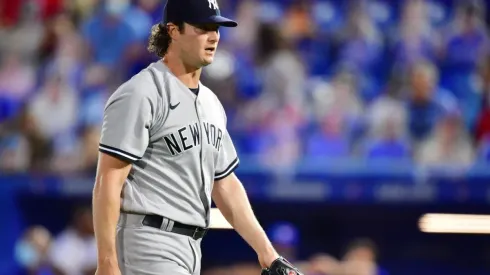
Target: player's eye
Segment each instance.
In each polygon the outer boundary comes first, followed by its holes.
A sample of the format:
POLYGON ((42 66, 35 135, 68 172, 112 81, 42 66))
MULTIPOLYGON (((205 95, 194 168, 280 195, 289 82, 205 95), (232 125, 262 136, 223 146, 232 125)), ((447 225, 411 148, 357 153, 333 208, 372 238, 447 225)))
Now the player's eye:
POLYGON ((198 24, 194 26, 202 32, 207 32, 214 31, 219 32, 219 25, 217 24, 198 24))
POLYGON ((214 31, 219 32, 219 25, 215 24, 210 24, 212 25, 207 26, 206 30, 209 31, 214 31))

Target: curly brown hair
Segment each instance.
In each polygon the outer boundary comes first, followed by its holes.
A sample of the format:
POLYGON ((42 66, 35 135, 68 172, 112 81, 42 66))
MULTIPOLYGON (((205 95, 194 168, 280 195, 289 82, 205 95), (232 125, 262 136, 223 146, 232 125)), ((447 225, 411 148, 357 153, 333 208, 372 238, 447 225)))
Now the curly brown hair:
MULTIPOLYGON (((159 23, 154 25, 151 29, 151 34, 149 38, 148 48, 147 48, 149 52, 157 55, 158 57, 163 58, 167 52, 171 42, 171 38, 168 32, 168 28, 163 23, 159 23)), ((182 22, 172 23, 175 24, 181 33, 183 32, 184 28, 184 23, 182 22)))

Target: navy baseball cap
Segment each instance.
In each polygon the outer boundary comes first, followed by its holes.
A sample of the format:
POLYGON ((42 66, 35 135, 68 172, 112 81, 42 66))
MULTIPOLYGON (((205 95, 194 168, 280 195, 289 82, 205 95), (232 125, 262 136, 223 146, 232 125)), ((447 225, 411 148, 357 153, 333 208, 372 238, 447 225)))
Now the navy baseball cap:
POLYGON ((238 24, 234 21, 225 17, 221 16, 217 0, 168 0, 165 6, 164 13, 164 23, 173 22, 186 22, 190 24, 200 24, 215 23, 224 27, 236 27, 238 24))

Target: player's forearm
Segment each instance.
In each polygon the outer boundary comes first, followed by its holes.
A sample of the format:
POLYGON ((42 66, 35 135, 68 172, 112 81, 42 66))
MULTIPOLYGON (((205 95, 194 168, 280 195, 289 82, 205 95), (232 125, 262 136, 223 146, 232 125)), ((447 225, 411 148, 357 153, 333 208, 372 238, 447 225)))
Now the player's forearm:
POLYGON ((116 227, 120 212, 120 184, 113 179, 112 180, 107 176, 106 178, 102 177, 99 179, 95 186, 93 194, 93 206, 94 226, 95 236, 97 241, 98 255, 98 261, 102 262, 116 259, 116 248, 115 244, 116 238, 116 227))
POLYGON ((276 253, 267 236, 256 218, 254 214, 246 193, 242 185, 234 175, 231 175, 232 179, 225 179, 227 182, 218 182, 213 189, 213 199, 225 218, 245 241, 254 249, 257 254, 262 255, 269 255, 274 256, 276 253))

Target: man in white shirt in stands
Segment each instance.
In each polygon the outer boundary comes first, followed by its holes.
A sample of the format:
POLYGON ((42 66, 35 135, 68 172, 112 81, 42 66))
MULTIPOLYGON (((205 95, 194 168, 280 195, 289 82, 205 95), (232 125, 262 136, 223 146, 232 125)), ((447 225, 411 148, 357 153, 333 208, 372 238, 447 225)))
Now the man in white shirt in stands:
POLYGON ((80 207, 75 210, 71 224, 57 236, 51 248, 50 257, 51 263, 58 272, 57 273, 64 275, 82 275, 95 274, 97 262, 97 250, 93 227, 91 208, 89 207, 80 207))

